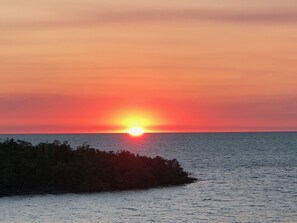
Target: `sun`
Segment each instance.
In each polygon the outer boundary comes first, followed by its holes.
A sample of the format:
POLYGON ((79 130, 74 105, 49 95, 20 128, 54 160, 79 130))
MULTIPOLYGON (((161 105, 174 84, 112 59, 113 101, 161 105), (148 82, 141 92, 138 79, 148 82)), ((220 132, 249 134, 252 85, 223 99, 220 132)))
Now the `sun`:
POLYGON ((144 129, 140 127, 133 127, 129 129, 128 132, 131 136, 137 137, 143 135, 144 133, 144 129))

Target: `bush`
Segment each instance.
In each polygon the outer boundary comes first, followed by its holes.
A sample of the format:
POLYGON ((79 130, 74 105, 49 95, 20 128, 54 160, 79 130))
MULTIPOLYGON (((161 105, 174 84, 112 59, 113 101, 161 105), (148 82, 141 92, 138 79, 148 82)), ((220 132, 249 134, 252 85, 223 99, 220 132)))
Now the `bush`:
POLYGON ((195 181, 195 179, 190 177, 188 173, 184 171, 177 160, 169 160, 159 157, 152 158, 144 156, 136 155, 127 151, 109 152, 97 150, 85 144, 75 149, 71 148, 68 142, 63 142, 55 141, 52 143, 41 143, 35 146, 30 143, 24 141, 8 139, 0 143, 0 195, 28 194, 37 193, 89 192, 93 192, 119 190, 136 189, 183 184, 195 181))

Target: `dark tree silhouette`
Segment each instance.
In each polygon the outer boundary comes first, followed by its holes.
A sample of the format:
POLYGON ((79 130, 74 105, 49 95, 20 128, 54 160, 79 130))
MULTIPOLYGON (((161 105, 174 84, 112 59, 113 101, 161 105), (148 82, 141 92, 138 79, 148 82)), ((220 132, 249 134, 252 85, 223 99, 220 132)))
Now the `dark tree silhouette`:
POLYGON ((97 150, 85 144, 74 149, 66 142, 41 143, 35 146, 28 142, 12 139, 8 139, 0 143, 0 196, 22 194, 42 193, 85 192, 93 192, 134 189, 141 189, 153 187, 164 186, 177 185, 194 182, 197 179, 189 177, 188 173, 184 171, 177 160, 168 160, 158 156, 153 158, 144 156, 136 155, 127 151, 109 152, 97 150))

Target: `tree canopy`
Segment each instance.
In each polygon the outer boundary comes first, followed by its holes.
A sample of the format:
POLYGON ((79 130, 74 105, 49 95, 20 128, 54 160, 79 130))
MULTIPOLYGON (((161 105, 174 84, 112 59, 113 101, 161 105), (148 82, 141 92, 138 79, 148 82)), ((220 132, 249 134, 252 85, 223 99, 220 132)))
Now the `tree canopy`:
POLYGON ((11 139, 7 139, 4 141, 0 142, 0 196, 20 194, 45 193, 58 193, 71 192, 75 193, 86 192, 93 192, 134 189, 141 189, 153 187, 185 184, 195 181, 195 178, 191 178, 187 172, 183 170, 180 164, 176 159, 168 160, 158 156, 153 158, 134 154, 128 151, 102 151, 92 148, 88 145, 84 144, 74 149, 66 142, 55 141, 51 143, 40 143, 36 145, 24 141, 11 139))

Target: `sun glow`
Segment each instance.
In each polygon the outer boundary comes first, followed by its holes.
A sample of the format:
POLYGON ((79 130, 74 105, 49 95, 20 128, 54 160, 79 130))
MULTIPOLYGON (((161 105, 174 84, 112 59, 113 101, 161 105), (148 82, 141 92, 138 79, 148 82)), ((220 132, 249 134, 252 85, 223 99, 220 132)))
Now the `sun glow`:
POLYGON ((131 136, 137 137, 143 135, 144 133, 144 129, 143 129, 139 127, 133 127, 129 129, 128 132, 131 136))
POLYGON ((165 118, 161 118, 160 114, 157 112, 149 108, 143 109, 136 108, 134 109, 130 108, 132 109, 124 109, 122 110, 120 109, 110 116, 109 121, 110 119, 110 123, 112 123, 118 128, 117 132, 120 133, 127 133, 131 136, 140 136, 146 133, 156 132, 155 126, 164 125, 164 120, 166 120, 165 118))

